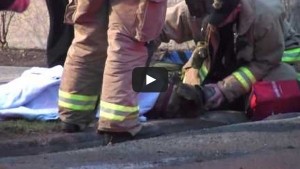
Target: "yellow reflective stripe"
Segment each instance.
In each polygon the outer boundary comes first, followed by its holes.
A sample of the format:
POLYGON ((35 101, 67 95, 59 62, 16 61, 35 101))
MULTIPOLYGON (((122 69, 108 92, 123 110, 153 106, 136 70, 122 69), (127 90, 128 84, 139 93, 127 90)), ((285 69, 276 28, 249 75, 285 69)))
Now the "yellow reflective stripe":
POLYGON ((183 80, 183 83, 186 83, 186 77, 184 75, 182 82, 183 80))
POLYGON ((208 70, 204 64, 200 69, 199 71, 199 75, 202 82, 203 82, 207 75, 208 74, 208 70))
POLYGON ((284 55, 286 56, 283 56, 281 61, 284 62, 296 62, 300 61, 300 56, 294 57, 296 56, 290 56, 284 55))
POLYGON ((82 101, 97 101, 98 97, 99 96, 89 96, 85 95, 73 94, 69 93, 59 90, 59 97, 63 97, 63 98, 75 100, 82 101))
POLYGON ((81 105, 77 105, 69 103, 59 100, 58 103, 59 106, 64 108, 73 109, 71 110, 86 111, 93 110, 95 109, 95 105, 83 105, 85 106, 81 105))
POLYGON ((282 59, 283 62, 295 62, 300 61, 300 48, 294 48, 296 49, 292 49, 284 51, 284 53, 282 59))
POLYGON ((105 108, 117 111, 127 112, 129 113, 133 113, 139 111, 139 107, 137 106, 132 107, 130 106, 126 106, 114 104, 102 101, 100 102, 100 106, 105 108))
POLYGON ((205 65, 201 66, 203 67, 203 70, 206 76, 208 74, 208 70, 206 66, 205 65))
POLYGON ((100 114, 100 118, 103 117, 110 120, 120 121, 124 121, 126 119, 124 118, 126 117, 117 115, 109 113, 108 113, 101 111, 100 114))
MULTIPOLYGON (((100 110, 105 112, 115 114, 115 115, 126 116, 133 114, 135 113, 131 112, 125 112, 121 111, 113 110, 103 107, 100 106, 100 110)), ((137 110, 136 113, 138 112, 137 110)))
POLYGON ((199 74, 201 82, 205 79, 205 76, 201 69, 199 70, 199 74))
POLYGON ((240 68, 241 72, 242 70, 250 80, 252 83, 252 84, 256 82, 256 79, 252 72, 247 68, 245 67, 240 68))
POLYGON ((95 101, 83 101, 71 100, 60 97, 59 96, 59 100, 63 102, 69 103, 75 105, 79 105, 83 106, 90 105, 96 105, 97 102, 95 101))
POLYGON ((200 70, 201 70, 202 74, 203 72, 204 77, 206 77, 208 73, 208 71, 206 67, 206 66, 203 65, 200 70))
POLYGON ((234 74, 233 72, 233 75, 242 85, 246 90, 249 90, 250 88, 250 86, 244 78, 239 72, 235 72, 234 74))
POLYGON ((284 53, 289 54, 299 53, 300 52, 300 48, 295 48, 293 49, 285 50, 284 53))
POLYGON ((119 121, 129 120, 138 118, 138 114, 132 115, 125 117, 127 116, 114 115, 116 114, 109 113, 102 111, 100 111, 100 118, 102 117, 110 120, 119 121))
POLYGON ((256 81, 256 79, 252 72, 246 67, 241 67, 238 71, 233 73, 233 75, 242 85, 246 90, 249 90, 252 84, 254 84, 256 81))

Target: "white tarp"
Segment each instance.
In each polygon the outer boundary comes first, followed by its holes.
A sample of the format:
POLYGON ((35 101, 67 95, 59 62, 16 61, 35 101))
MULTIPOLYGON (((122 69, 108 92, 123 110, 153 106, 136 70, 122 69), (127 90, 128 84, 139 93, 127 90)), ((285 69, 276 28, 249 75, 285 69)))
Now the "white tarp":
MULTIPOLYGON (((58 66, 51 68, 46 68, 34 67, 27 70, 23 72, 21 76, 4 85, 0 85, 0 120, 3 120, 7 118, 17 117, 32 120, 42 120, 40 121, 54 120, 59 118, 58 113, 58 91, 61 77, 63 70, 63 66, 58 66)), ((139 93, 139 98, 138 96, 140 111, 140 118, 142 121, 147 120, 142 115, 149 111, 154 105, 158 97, 159 93, 139 93)), ((98 118, 98 112, 97 115, 98 118)))

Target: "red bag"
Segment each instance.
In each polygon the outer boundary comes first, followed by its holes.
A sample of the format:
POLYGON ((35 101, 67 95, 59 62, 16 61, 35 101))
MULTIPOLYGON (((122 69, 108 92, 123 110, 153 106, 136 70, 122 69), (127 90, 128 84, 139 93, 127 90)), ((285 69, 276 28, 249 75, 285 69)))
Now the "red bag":
POLYGON ((250 97, 250 106, 248 112, 249 115, 252 120, 261 120, 271 115, 275 114, 279 114, 295 112, 300 112, 300 82, 296 80, 285 80, 283 81, 259 82, 253 85, 252 90, 250 97))

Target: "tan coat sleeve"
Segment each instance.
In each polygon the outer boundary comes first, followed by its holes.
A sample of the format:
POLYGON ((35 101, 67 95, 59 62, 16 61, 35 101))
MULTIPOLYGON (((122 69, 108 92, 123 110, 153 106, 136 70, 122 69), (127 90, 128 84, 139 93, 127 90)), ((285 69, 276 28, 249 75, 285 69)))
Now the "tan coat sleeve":
POLYGON ((248 63, 232 74, 223 80, 218 83, 219 86, 223 92, 226 97, 228 101, 232 101, 242 95, 250 91, 252 84, 263 79, 270 71, 273 68, 280 64, 284 49, 283 19, 283 17, 276 17, 270 18, 270 15, 266 15, 265 17, 262 17, 254 22, 252 26, 253 28, 253 42, 252 46, 253 54, 252 59, 248 63))
POLYGON ((163 42, 170 42, 168 41, 173 40, 178 43, 182 43, 188 41, 193 40, 197 41, 201 39, 201 34, 202 18, 197 18, 191 17, 186 4, 185 1, 183 1, 171 7, 167 8, 166 18, 165 23, 165 25, 162 32, 160 36, 160 41, 163 42))
POLYGON ((284 25, 284 31, 285 45, 285 49, 289 49, 293 48, 298 47, 300 46, 300 34, 297 33, 288 22, 288 21, 285 20, 284 25))

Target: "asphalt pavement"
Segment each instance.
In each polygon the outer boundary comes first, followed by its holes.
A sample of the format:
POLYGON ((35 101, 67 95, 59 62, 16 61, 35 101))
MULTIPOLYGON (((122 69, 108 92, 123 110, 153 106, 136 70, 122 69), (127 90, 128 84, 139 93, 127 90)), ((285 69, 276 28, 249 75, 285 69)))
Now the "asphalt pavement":
POLYGON ((154 138, 131 141, 104 147, 97 147, 80 150, 29 156, 4 158, 0 159, 1 169, 29 169, 33 168, 42 169, 131 169, 161 168, 166 169, 177 169, 195 168, 208 169, 300 169, 300 117, 282 120, 275 120, 251 123, 247 123, 224 126, 194 131, 190 131, 154 138))
MULTIPOLYGON (((41 154, 35 155, 25 155, 32 148, 28 141, 28 149, 19 149, 23 156, 13 157, 6 157, 0 158, 0 169, 120 169, 148 169, 146 168, 180 169, 192 168, 211 169, 300 169, 300 117, 294 117, 294 118, 256 122, 237 124, 208 128, 199 121, 189 122, 185 121, 184 125, 178 125, 178 122, 162 123, 161 127, 168 131, 174 131, 160 137, 152 138, 147 138, 125 142, 104 147, 97 145, 93 145, 88 148, 77 150, 65 151, 64 147, 61 147, 61 152, 50 153, 46 151, 41 154)), ((0 67, 0 83, 7 82, 19 76, 22 72, 29 68, 15 67, 0 67)), ((66 138, 71 141, 65 143, 72 144, 73 137, 66 138)))

